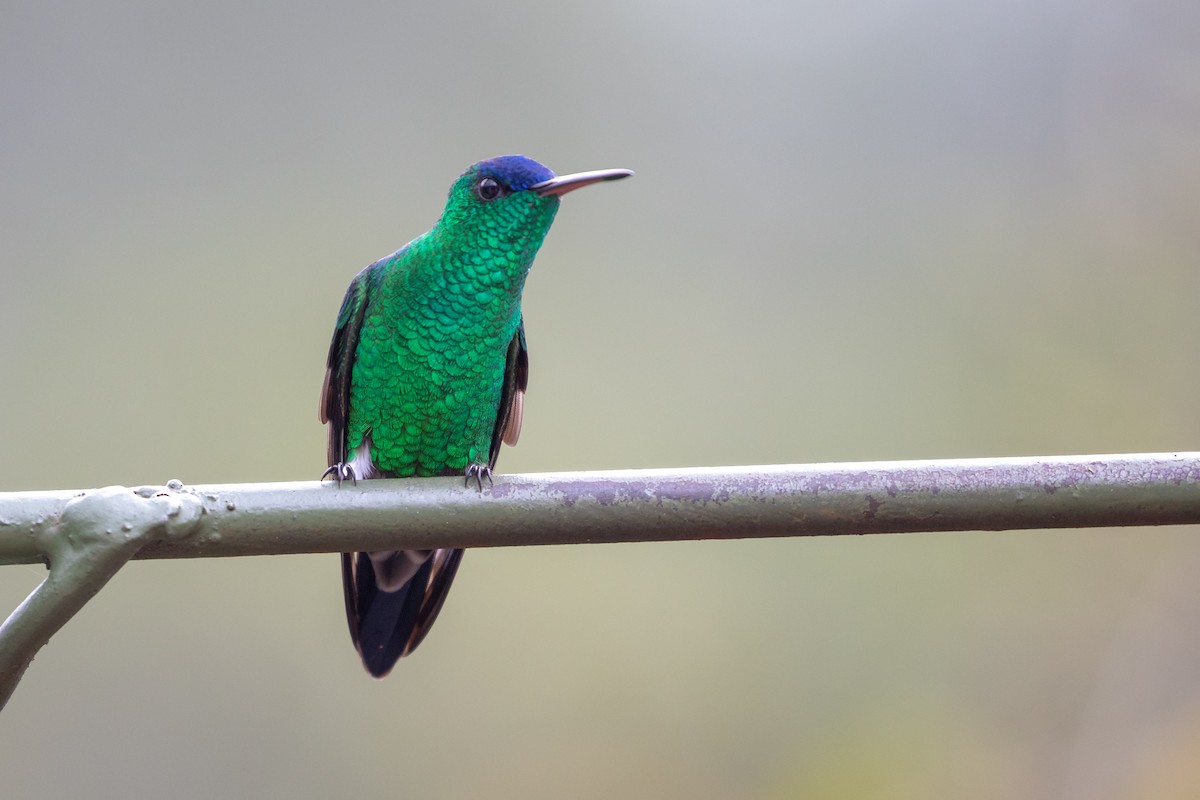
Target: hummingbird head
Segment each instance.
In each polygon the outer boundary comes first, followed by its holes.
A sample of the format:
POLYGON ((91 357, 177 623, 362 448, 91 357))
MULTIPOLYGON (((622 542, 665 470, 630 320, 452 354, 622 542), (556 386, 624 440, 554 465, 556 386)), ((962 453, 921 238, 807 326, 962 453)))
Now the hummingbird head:
POLYGON ((446 207, 438 226, 442 235, 472 240, 480 235, 494 247, 502 245, 528 252, 530 261, 554 219, 561 195, 595 182, 618 179, 633 174, 628 170, 605 170, 556 177, 551 170, 538 162, 520 155, 507 155, 479 162, 468 168, 451 187, 446 207))

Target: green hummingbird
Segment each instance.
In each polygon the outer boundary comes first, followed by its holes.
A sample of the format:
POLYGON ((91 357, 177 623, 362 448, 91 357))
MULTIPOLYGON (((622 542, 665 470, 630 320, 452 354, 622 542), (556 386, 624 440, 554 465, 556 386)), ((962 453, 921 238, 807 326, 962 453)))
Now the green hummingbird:
MULTIPOLYGON (((319 406, 319 421, 328 424, 328 475, 339 481, 391 477, 461 475, 481 488, 494 469, 501 444, 515 445, 520 432, 529 367, 520 301, 525 280, 558 209, 561 196, 580 187, 630 176, 631 170, 611 169, 559 176, 533 159, 511 154, 471 165, 451 187, 444 211, 435 226, 394 253, 366 267, 351 281, 336 319, 319 406)), ((423 641, 442 606, 463 554, 461 548, 341 554, 345 604, 352 639, 369 674, 381 678, 423 641)))

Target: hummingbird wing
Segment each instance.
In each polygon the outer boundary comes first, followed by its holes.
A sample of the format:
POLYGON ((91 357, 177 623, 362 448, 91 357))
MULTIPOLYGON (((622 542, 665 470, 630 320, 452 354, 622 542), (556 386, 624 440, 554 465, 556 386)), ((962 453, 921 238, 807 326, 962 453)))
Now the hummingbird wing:
POLYGON ((347 462, 345 434, 349 412, 349 398, 352 373, 359 336, 371 292, 379 277, 379 261, 363 270, 353 279, 346 293, 338 315, 327 359, 327 367, 319 400, 318 417, 320 422, 329 424, 328 437, 328 466, 347 462))
POLYGON ((516 446, 521 429, 523 414, 523 400, 528 382, 528 357, 522 318, 508 348, 505 375, 496 424, 489 454, 489 468, 494 468, 502 442, 510 446, 516 446))

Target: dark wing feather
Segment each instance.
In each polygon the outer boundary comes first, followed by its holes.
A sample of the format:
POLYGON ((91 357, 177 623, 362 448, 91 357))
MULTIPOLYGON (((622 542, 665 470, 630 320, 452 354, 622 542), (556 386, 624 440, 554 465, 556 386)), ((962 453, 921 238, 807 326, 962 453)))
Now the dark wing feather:
POLYGON ((508 348, 505 375, 489 456, 489 467, 494 468, 497 460, 501 444, 516 445, 520 433, 523 415, 523 399, 528 383, 528 357, 522 318, 508 348))
POLYGON ((359 335, 368 302, 368 295, 377 274, 377 262, 360 272, 352 281, 346 293, 338 315, 327 359, 327 368, 322 388, 317 418, 323 423, 329 423, 328 437, 328 466, 346 462, 345 433, 349 411, 349 397, 352 372, 359 335))

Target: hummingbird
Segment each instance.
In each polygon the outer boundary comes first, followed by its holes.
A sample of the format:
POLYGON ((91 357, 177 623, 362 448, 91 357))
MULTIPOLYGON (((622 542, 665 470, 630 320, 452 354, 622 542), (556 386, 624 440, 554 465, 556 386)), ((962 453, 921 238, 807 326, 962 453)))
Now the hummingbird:
MULTIPOLYGON (((629 169, 610 169, 557 176, 541 163, 517 154, 481 161, 468 168, 452 185, 442 216, 432 228, 392 254, 366 267, 351 281, 336 319, 319 406, 319 420, 328 424, 328 468, 323 476, 338 481, 394 477, 463 475, 466 485, 491 482, 501 444, 515 445, 520 434, 529 369, 521 305, 523 287, 535 257, 555 217, 562 196, 578 188, 633 175, 629 169)), ((421 643, 438 615, 462 558, 461 548, 349 553, 341 554, 345 606, 351 637, 368 673, 380 679, 421 643)))

